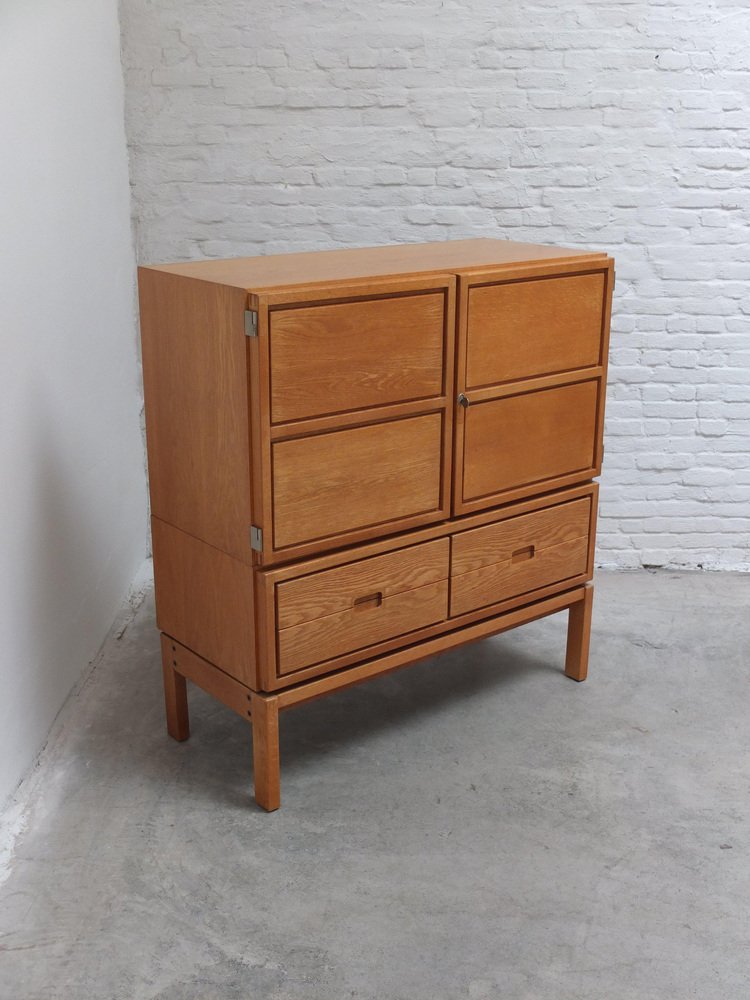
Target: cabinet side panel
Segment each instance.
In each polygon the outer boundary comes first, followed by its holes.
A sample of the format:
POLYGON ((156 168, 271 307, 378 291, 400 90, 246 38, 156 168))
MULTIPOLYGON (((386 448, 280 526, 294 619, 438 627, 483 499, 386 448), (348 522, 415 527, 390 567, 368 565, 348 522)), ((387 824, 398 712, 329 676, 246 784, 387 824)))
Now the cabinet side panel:
POLYGON ((244 329, 245 292, 141 267, 139 277, 144 386, 151 509, 154 516, 245 562, 250 562, 249 527, 251 520, 246 348, 244 329))
POLYGON ((199 655, 248 686, 257 690, 253 584, 253 571, 251 567, 153 517, 152 528, 157 616, 159 628, 199 655))
POLYGON ((609 353, 612 303, 615 280, 615 262, 610 257, 606 272, 606 283, 604 294, 600 363, 602 367, 602 385, 604 390, 600 396, 597 418, 597 432, 595 458, 596 474, 600 475, 604 452, 604 423, 609 353))

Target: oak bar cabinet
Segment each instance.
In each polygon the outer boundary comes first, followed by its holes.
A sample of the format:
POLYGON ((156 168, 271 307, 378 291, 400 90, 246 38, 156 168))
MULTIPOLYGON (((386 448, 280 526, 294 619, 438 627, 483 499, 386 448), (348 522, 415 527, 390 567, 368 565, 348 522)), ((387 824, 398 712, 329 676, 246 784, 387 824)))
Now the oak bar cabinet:
POLYGON ((255 798, 266 811, 280 805, 278 716, 282 710, 463 644, 569 608, 565 674, 578 681, 586 677, 593 590, 591 584, 602 439, 613 262, 606 254, 486 239, 173 264, 138 269, 157 613, 161 635, 168 733, 180 741, 189 735, 186 679, 200 686, 252 723, 255 798))

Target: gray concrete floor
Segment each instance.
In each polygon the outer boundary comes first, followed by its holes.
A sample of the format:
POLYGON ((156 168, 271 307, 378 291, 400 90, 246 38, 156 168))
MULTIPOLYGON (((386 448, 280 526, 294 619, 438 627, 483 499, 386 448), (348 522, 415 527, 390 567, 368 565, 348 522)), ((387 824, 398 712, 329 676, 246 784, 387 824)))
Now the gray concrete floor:
POLYGON ((282 718, 282 810, 267 816, 250 802, 250 733, 242 720, 192 688, 192 738, 181 746, 167 739, 163 724, 158 643, 149 599, 72 702, 28 794, 25 826, 0 895, 0 994, 4 1000, 146 1000, 266 1000, 497 1000, 651 1000, 732 1000, 750 996, 750 576, 640 573, 598 575, 589 682, 580 686, 561 675, 565 613, 287 713, 282 718))

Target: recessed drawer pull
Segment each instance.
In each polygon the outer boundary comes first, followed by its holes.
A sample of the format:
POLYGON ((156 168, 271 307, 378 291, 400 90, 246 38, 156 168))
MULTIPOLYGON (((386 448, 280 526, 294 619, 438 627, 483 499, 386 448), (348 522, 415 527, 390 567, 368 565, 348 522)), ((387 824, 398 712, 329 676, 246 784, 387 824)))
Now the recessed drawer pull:
POLYGON ((518 549, 513 552, 511 556, 511 563, 517 563, 525 561, 533 558, 535 554, 535 545, 530 545, 530 546, 518 549))
POLYGON ((383 598, 383 593, 379 591, 374 593, 357 598, 353 602, 353 607, 370 608, 378 607, 382 604, 383 598))

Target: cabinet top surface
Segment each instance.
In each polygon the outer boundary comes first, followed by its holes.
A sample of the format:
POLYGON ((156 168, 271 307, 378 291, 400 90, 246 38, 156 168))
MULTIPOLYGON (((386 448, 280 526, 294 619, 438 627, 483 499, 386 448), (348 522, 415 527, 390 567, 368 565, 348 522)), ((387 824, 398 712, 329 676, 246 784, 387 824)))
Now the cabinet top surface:
POLYGON ((486 267, 584 261, 607 258, 605 253, 485 238, 467 240, 395 245, 366 248, 333 250, 155 265, 151 269, 238 288, 254 293, 290 286, 381 277, 424 274, 441 271, 456 272, 486 267))

